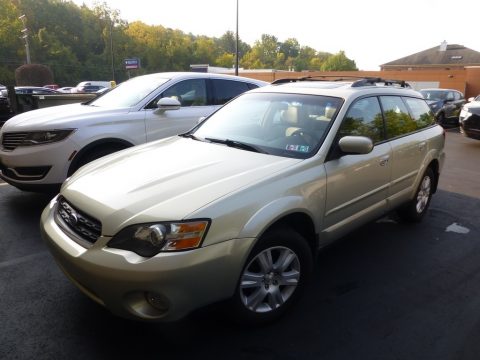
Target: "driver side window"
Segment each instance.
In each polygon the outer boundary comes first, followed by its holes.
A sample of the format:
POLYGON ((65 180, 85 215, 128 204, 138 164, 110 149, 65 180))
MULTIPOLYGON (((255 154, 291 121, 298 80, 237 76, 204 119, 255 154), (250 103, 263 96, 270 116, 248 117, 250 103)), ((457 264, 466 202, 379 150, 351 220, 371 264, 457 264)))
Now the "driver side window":
POLYGON ((189 80, 185 80, 175 84, 163 92, 157 100, 164 97, 169 97, 177 99, 181 104, 182 107, 197 106, 203 106, 207 105, 206 85, 204 79, 191 79, 189 80))
POLYGON ((357 101, 350 107, 345 117, 339 130, 340 137, 347 136, 364 136, 370 138, 373 142, 375 144, 384 140, 384 126, 382 112, 377 97, 369 97, 357 101))

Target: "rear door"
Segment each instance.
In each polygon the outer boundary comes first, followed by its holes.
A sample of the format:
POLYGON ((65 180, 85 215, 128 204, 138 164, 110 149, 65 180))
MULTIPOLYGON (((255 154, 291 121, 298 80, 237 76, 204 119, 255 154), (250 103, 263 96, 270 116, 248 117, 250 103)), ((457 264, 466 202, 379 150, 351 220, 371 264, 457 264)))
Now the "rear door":
POLYGON ((392 147, 392 165, 391 183, 389 191, 389 196, 390 206, 393 208, 410 196, 420 171, 427 152, 427 144, 424 132, 420 131, 424 127, 430 125, 433 120, 433 116, 428 106, 423 99, 395 96, 381 96, 380 101, 384 112, 386 127, 386 134, 392 147))

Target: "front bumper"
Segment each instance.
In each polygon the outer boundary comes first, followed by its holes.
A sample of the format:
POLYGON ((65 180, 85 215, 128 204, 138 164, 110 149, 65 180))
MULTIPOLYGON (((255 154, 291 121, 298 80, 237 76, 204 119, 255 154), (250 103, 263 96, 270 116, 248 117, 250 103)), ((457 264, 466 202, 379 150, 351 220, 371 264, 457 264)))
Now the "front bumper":
POLYGON ((117 315, 128 318, 156 321, 169 321, 178 320, 197 308, 225 299, 233 295, 243 265, 254 240, 250 238, 230 240, 190 251, 161 253, 152 258, 143 258, 132 252, 106 247, 110 237, 102 236, 88 249, 73 241, 57 224, 54 219, 56 200, 55 198, 42 213, 41 222, 41 233, 55 259, 62 270, 73 283, 88 296, 117 315))
POLYGON ((474 139, 480 140, 480 115, 478 114, 471 114, 470 116, 466 117, 461 115, 459 119, 460 131, 461 133, 467 137, 474 139))
POLYGON ((60 185, 66 178, 70 162, 69 157, 79 148, 70 139, 66 139, 56 143, 34 146, 18 147, 11 151, 0 149, 0 177, 6 182, 23 190, 39 189, 53 185, 60 185))

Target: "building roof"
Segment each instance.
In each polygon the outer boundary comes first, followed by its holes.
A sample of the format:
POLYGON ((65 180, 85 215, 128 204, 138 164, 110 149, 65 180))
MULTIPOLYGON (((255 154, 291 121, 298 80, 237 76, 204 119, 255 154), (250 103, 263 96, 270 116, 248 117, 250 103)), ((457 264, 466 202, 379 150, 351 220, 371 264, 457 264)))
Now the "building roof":
POLYGON ((441 66, 445 65, 450 66, 471 66, 480 65, 480 52, 475 51, 464 46, 463 45, 453 44, 448 45, 445 41, 441 45, 398 59, 381 65, 381 67, 414 67, 437 66, 441 66))

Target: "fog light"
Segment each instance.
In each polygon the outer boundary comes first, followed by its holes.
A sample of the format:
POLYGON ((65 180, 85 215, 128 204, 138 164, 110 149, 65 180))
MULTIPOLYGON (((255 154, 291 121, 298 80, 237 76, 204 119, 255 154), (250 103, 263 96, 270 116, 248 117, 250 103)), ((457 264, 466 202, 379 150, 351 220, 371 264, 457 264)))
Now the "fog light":
POLYGON ((169 306, 168 302, 166 298, 158 294, 150 292, 145 292, 145 297, 148 303, 157 310, 163 313, 169 310, 169 306))

